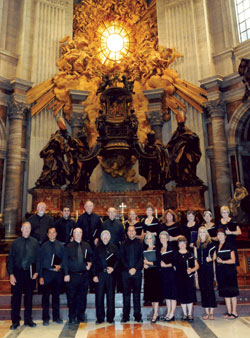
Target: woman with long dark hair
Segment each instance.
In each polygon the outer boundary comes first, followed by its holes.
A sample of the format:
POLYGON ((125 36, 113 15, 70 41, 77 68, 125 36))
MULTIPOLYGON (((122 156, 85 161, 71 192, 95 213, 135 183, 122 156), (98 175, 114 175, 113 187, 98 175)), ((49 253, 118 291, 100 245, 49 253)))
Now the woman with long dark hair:
POLYGON ((194 278, 194 273, 198 270, 199 266, 197 261, 195 257, 192 252, 188 251, 187 246, 187 239, 183 236, 178 237, 178 250, 175 254, 174 259, 174 264, 176 268, 177 292, 177 299, 181 305, 183 311, 183 315, 182 320, 193 321, 193 316, 192 312, 193 308, 193 303, 195 299, 194 278))
POLYGON ((235 255, 235 251, 231 244, 226 241, 226 234, 224 228, 219 228, 217 234, 219 244, 216 251, 217 256, 216 263, 216 273, 218 285, 219 295, 220 297, 224 297, 226 305, 227 311, 224 316, 224 318, 229 319, 234 319, 238 317, 237 308, 237 297, 239 294, 237 279, 236 260, 235 255))

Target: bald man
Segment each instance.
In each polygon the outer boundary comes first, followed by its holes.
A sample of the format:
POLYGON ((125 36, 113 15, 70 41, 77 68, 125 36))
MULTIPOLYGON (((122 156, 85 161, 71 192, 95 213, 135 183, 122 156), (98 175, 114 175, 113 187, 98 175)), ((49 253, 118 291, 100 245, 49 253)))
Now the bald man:
POLYGON ((117 212, 115 208, 114 207, 110 207, 107 212, 107 214, 109 218, 105 221, 103 222, 102 227, 102 232, 103 230, 107 230, 110 232, 111 236, 110 243, 115 244, 119 249, 119 247, 123 240, 125 240, 125 232, 124 228, 122 224, 119 220, 116 219, 117 212))
POLYGON ((84 205, 85 213, 82 214, 78 219, 77 223, 77 227, 81 228, 83 232, 83 235, 84 241, 88 242, 92 248, 93 250, 94 248, 98 242, 98 240, 101 230, 102 223, 99 216, 95 213, 93 212, 94 208, 94 205, 92 201, 88 200, 87 200, 84 205))
POLYGON ((92 259, 93 253, 91 248, 89 244, 82 240, 82 229, 78 227, 73 230, 73 241, 66 246, 65 251, 63 262, 63 266, 65 274, 64 281, 66 282, 69 311, 69 324, 73 324, 87 321, 85 318, 85 313, 87 300, 87 296, 89 280, 89 271, 91 267, 92 263, 92 259))
MULTIPOLYGON (((103 222, 102 226, 102 230, 107 230, 110 232, 111 236, 110 243, 116 245, 118 249, 123 241, 125 240, 125 232, 123 224, 118 220, 116 218, 117 212, 115 208, 114 207, 110 207, 107 212, 107 214, 109 218, 105 221, 103 222)), ((122 291, 121 268, 119 263, 115 271, 114 272, 114 287, 118 288, 117 289, 117 292, 122 292, 122 291)))
POLYGON ((33 291, 35 288, 36 281, 35 280, 38 276, 38 266, 39 264, 38 259, 39 245, 36 239, 30 236, 31 230, 31 224, 28 222, 24 222, 21 228, 22 236, 14 240, 10 248, 7 264, 7 270, 10 276, 10 281, 12 293, 11 304, 11 314, 12 324, 10 328, 11 330, 15 330, 20 324, 20 312, 22 295, 24 292, 24 325, 34 327, 37 325, 32 321, 32 303, 33 291))
POLYGON ((46 204, 43 202, 39 202, 37 205, 37 213, 29 217, 28 221, 31 225, 31 236, 35 238, 36 238, 40 245, 42 245, 47 239, 48 241, 47 233, 49 228, 53 226, 53 222, 54 223, 52 218, 45 214, 46 210, 46 204))

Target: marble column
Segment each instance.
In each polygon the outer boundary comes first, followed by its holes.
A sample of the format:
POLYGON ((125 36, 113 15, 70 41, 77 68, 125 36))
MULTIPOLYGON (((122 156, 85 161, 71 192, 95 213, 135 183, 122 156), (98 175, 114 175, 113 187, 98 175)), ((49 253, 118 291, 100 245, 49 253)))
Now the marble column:
POLYGON ((16 236, 16 225, 22 219, 18 219, 19 210, 22 206, 20 202, 22 199, 22 193, 23 191, 22 186, 23 182, 22 181, 23 173, 21 172, 22 160, 22 153, 24 145, 22 141, 25 135, 23 135, 23 122, 24 118, 28 112, 28 107, 25 102, 26 98, 25 93, 31 86, 31 82, 18 79, 14 79, 11 83, 13 92, 8 103, 8 118, 9 122, 7 146, 6 177, 5 182, 4 205, 3 214, 5 230, 5 235, 6 239, 10 239, 16 236))
POLYGON ((8 140, 8 151, 6 169, 5 197, 4 204, 4 217, 5 233, 6 239, 10 238, 15 236, 16 232, 17 217, 20 197, 19 195, 20 191, 21 167, 21 151, 22 129, 23 119, 27 108, 25 103, 11 100, 8 106, 9 129, 8 140))
POLYGON ((70 123, 72 130, 72 137, 77 137, 78 134, 83 128, 88 119, 88 116, 86 112, 84 112, 84 107, 82 104, 87 98, 89 94, 89 92, 88 91, 74 90, 70 90, 69 93, 71 98, 72 104, 72 111, 71 116, 70 123))
POLYGON ((225 107, 224 103, 220 100, 209 101, 206 105, 207 110, 210 114, 212 129, 212 135, 214 155, 215 177, 217 194, 217 207, 228 204, 228 200, 231 196, 231 192, 230 185, 231 183, 230 170, 227 149, 227 141, 225 127, 225 118, 226 114, 225 107))
POLYGON ((160 88, 156 89, 142 91, 147 98, 148 100, 148 106, 149 110, 150 111, 146 112, 147 119, 150 125, 151 125, 151 129, 155 132, 156 139, 162 141, 162 129, 164 121, 162 117, 162 101, 164 94, 164 90, 163 88, 160 88))

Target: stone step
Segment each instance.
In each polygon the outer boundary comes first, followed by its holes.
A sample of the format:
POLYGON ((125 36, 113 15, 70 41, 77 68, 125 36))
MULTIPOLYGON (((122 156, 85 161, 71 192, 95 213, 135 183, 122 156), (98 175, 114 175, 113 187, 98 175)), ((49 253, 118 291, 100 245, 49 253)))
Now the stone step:
MULTIPOLYGON (((249 288, 244 290, 240 290, 240 295, 238 298, 238 311, 241 316, 249 315, 250 311, 250 292, 249 288)), ((0 320, 6 320, 10 319, 11 301, 11 294, 0 294, 0 320)), ((96 321, 95 306, 95 294, 89 293, 87 297, 87 311, 86 309, 87 320, 92 321, 96 321)), ((41 295, 37 294, 34 294, 33 299, 33 318, 41 320, 42 316, 41 299, 41 295)), ((122 314, 123 298, 121 293, 116 293, 115 298, 115 307, 116 315, 115 317, 116 321, 120 321, 122 314)), ((67 299, 65 294, 60 295, 61 311, 61 317, 67 321, 68 316, 67 299)), ((218 307, 215 310, 215 315, 220 316, 224 314, 226 310, 224 303, 224 299, 218 296, 218 292, 216 290, 216 295, 218 307)), ((196 296, 197 294, 197 301, 194 306, 194 315, 198 317, 203 315, 204 311, 200 304, 200 293, 197 289, 196 296)), ((142 293, 141 301, 142 307, 142 311, 143 319, 146 320, 150 319, 152 315, 152 306, 143 306, 143 295, 142 293)), ((181 307, 177 305, 176 316, 177 318, 181 318, 182 314, 181 307)), ((160 316, 164 316, 165 311, 165 307, 161 305, 160 310, 160 316)), ((131 307, 132 305, 132 298, 131 300, 131 307)), ((23 304, 22 306, 22 313, 23 311, 23 304)), ((133 310, 132 308, 131 312, 132 314, 133 310)))
MULTIPOLYGON (((11 320, 10 313, 10 305, 0 307, 0 320, 11 320)), ((150 320, 153 314, 152 307, 150 306, 142 306, 142 317, 144 321, 150 320)), ((250 304, 246 305, 247 304, 238 304, 238 312, 239 316, 249 316, 250 310, 250 304)), ((92 307, 88 306, 86 310, 86 317, 87 321, 96 321, 96 311, 94 306, 92 307)), ((32 316, 34 320, 42 320, 42 311, 41 307, 33 306, 32 316)), ((199 305, 194 305, 194 309, 193 311, 194 317, 201 317, 204 313, 204 309, 199 305)), ((221 317, 226 311, 225 305, 218 305, 215 311, 215 317, 221 317)), ((60 307, 60 315, 63 320, 68 320, 68 308, 64 305, 60 307)), ((116 307, 115 312, 115 320, 120 322, 122 315, 122 306, 116 307)), ((182 311, 180 306, 177 306, 175 314, 176 319, 180 320, 182 316, 182 311)), ((161 306, 159 312, 160 317, 164 317, 166 313, 166 308, 163 306, 161 306)), ((133 307, 131 307, 131 312, 130 319, 133 320, 133 307)), ((23 318, 23 307, 21 310, 21 318, 23 318)))
MULTIPOLYGON (((246 304, 250 304, 250 289, 240 289, 240 294, 238 298, 238 303, 246 304)), ((3 293, 5 294, 0 294, 0 308, 5 305, 6 305, 10 304, 11 298, 11 294, 7 294, 3 293)), ((115 306, 117 307, 121 307, 123 303, 123 300, 122 293, 116 293, 115 296, 115 306)), ((87 302, 88 306, 95 306, 95 294, 90 292, 87 296, 87 302)), ((37 306, 41 305, 41 301, 42 295, 35 293, 34 292, 33 301, 33 305, 37 306)), ((60 297, 60 301, 61 305, 67 305, 67 298, 65 293, 63 293, 60 297)), ((217 303, 220 304, 224 304, 224 298, 220 297, 219 298, 218 292, 217 290, 215 291, 217 303)), ((200 293, 199 290, 196 290, 196 296, 197 302, 195 302, 199 305, 201 301, 200 293)), ((143 305, 143 292, 141 296, 142 303, 143 305)))

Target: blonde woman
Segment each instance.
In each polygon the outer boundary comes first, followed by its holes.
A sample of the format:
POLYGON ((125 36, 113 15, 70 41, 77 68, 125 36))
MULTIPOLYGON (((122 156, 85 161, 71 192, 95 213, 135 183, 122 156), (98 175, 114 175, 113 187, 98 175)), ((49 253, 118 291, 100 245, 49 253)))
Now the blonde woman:
POLYGON ((169 241, 169 236, 166 231, 162 231, 159 235, 159 239, 160 241, 161 247, 159 251, 160 263, 160 273, 162 289, 162 298, 166 303, 167 312, 163 320, 167 322, 175 321, 175 314, 177 294, 176 281, 176 275, 173 262, 174 250, 169 241))
POLYGON ((217 307, 216 301, 213 284, 214 280, 214 270, 213 263, 216 257, 216 245, 212 241, 207 230, 204 226, 201 226, 198 231, 198 235, 196 245, 196 253, 197 259, 199 266, 198 274, 198 278, 201 295, 201 299, 202 307, 205 308, 205 312, 201 319, 206 320, 214 320, 214 308, 217 307))
POLYGON ((227 206, 223 206, 220 208, 221 218, 218 223, 218 228, 221 228, 225 230, 226 238, 226 240, 231 246, 234 250, 235 251, 236 265, 239 266, 239 263, 237 249, 236 239, 238 235, 241 235, 241 230, 239 226, 230 216, 230 211, 228 207, 227 206))

